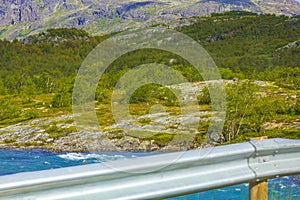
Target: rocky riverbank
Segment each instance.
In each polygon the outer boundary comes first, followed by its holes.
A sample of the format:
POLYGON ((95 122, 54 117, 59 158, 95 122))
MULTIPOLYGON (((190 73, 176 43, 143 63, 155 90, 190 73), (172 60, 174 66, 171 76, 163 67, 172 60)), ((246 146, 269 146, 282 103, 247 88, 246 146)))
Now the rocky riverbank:
MULTIPOLYGON (((197 130, 181 130, 181 140, 175 139, 179 134, 175 132, 176 124, 178 124, 178 116, 170 116, 165 113, 157 113, 143 116, 130 121, 124 121, 107 127, 103 130, 95 131, 77 131, 74 122, 72 115, 66 115, 48 119, 46 118, 38 119, 27 122, 9 126, 0 129, 0 148, 5 149, 41 149, 53 152, 87 152, 91 151, 108 152, 116 152, 165 151, 179 151, 200 148, 206 145, 190 140, 186 141, 190 133, 195 133, 197 130), (140 122, 151 120, 155 125, 150 124, 145 125, 140 122)), ((184 117, 186 121, 190 121, 196 117, 194 113, 184 117)), ((210 114, 207 111, 200 114, 203 116, 210 114)), ((203 118, 202 121, 208 121, 208 118, 203 118)))
MULTIPOLYGON (((214 144, 205 144, 205 133, 200 134, 193 128, 178 129, 179 119, 180 117, 184 120, 180 123, 190 122, 200 117, 200 123, 208 124, 211 112, 207 111, 203 111, 198 113, 191 113, 185 116, 171 115, 165 112, 144 115, 130 120, 120 122, 106 127, 102 130, 84 131, 77 131, 75 125, 74 120, 72 115, 65 115, 53 118, 42 118, 9 126, 0 129, 0 149, 21 149, 26 150, 37 149, 41 149, 52 152, 141 152, 152 151, 165 152, 180 151, 208 147, 214 144)), ((291 123, 275 123, 269 122, 265 124, 265 130, 288 129, 300 130, 300 122, 296 121, 291 123)))
MULTIPOLYGON (((73 115, 64 115, 56 117, 46 118, 41 118, 0 128, 0 149, 41 149, 53 152, 132 152, 159 151, 164 152, 188 150, 206 147, 214 145, 206 141, 206 134, 211 120, 221 120, 213 115, 209 106, 200 107, 194 107, 187 112, 183 113, 173 108, 167 110, 162 106, 158 104, 151 107, 148 114, 136 115, 116 123, 110 123, 96 130, 77 130, 73 115)), ((294 132, 300 130, 300 121, 296 116, 294 120, 288 121, 271 121, 264 123, 264 131, 289 130, 294 130, 294 132)), ((193 91, 202 91, 205 82, 192 83, 192 90, 190 85, 181 84, 168 87, 183 91, 183 100, 195 101, 198 94, 193 91)), ((253 82, 261 87, 271 87, 270 83, 259 81, 253 82)), ((281 93, 278 95, 291 96, 292 94, 281 93)), ((233 84, 233 81, 227 81, 223 84, 233 84)), ((269 90, 263 95, 268 95, 269 90)), ((223 138, 217 138, 221 141, 223 138)))
MULTIPOLYGON (((176 114, 168 112, 160 105, 155 105, 151 107, 149 114, 136 116, 98 129, 100 130, 84 131, 77 130, 74 120, 74 116, 70 115, 65 115, 52 118, 42 118, 5 127, 0 129, 0 148, 5 149, 41 149, 53 152, 113 152, 170 151, 179 151, 200 148, 207 145, 202 142, 204 133, 199 134, 198 125, 200 122, 207 126, 211 115, 211 111, 205 111, 197 112, 198 108, 192 110, 196 111, 183 114, 176 114)), ((183 100, 196 101, 197 95, 193 91, 201 91, 205 84, 202 82, 192 84, 194 90, 190 89, 190 85, 181 84, 171 87, 184 91, 183 100)))

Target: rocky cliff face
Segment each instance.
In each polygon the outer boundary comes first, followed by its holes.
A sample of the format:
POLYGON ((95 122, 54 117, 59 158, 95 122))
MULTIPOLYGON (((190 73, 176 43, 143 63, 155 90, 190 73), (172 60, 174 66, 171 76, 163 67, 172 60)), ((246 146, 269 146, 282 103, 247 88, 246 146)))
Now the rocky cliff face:
POLYGON ((166 0, 138 0, 123 0, 125 1, 115 0, 2 0, 0 3, 0 38, 4 38, 11 39, 17 37, 22 37, 42 31, 48 28, 61 27, 72 27, 83 28, 91 33, 98 34, 122 30, 134 27, 148 26, 154 24, 176 19, 209 14, 215 12, 221 12, 235 10, 239 10, 250 11, 258 13, 272 13, 280 15, 287 15, 291 16, 300 14, 300 4, 295 0, 174 0, 170 1, 166 0))

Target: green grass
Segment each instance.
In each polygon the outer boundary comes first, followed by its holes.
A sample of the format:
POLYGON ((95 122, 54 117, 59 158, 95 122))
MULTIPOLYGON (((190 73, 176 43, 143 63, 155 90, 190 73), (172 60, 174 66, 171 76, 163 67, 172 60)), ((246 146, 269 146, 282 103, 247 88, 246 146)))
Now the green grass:
POLYGON ((3 143, 8 144, 16 142, 16 138, 14 137, 10 138, 6 138, 3 142, 3 143))
POLYGON ((248 141, 252 138, 266 136, 271 139, 272 138, 276 138, 295 139, 299 139, 300 137, 300 130, 267 130, 267 131, 259 133, 254 132, 250 132, 242 134, 241 134, 234 139, 229 142, 223 143, 226 144, 239 143, 248 141))
POLYGON ((19 148, 22 147, 28 147, 33 146, 34 147, 38 146, 42 146, 46 145, 42 143, 38 143, 37 141, 30 141, 32 142, 27 142, 23 143, 15 144, 15 147, 19 148))
POLYGON ((21 112, 17 117, 6 119, 0 121, 0 128, 5 127, 9 125, 15 124, 38 118, 52 117, 56 117, 60 115, 70 114, 72 110, 72 108, 71 107, 61 108, 53 108, 50 106, 53 96, 53 94, 43 94, 39 95, 33 95, 29 97, 24 97, 17 95, 11 96, 13 95, 0 96, 0 100, 6 97, 9 98, 9 104, 13 105, 18 108, 21 112))
POLYGON ((126 134, 129 136, 142 139, 149 139, 153 137, 153 136, 157 134, 157 132, 145 131, 131 130, 126 134))
POLYGON ((153 140, 158 146, 162 147, 166 146, 170 144, 178 144, 186 142, 193 142, 191 141, 200 142, 198 143, 202 142, 204 137, 202 133, 194 135, 195 134, 177 133, 171 133, 159 132, 143 131, 131 130, 127 135, 132 137, 140 139, 142 141, 146 140, 150 141, 153 140))
POLYGON ((122 129, 107 129, 103 131, 106 131, 107 133, 106 135, 113 139, 120 139, 124 137, 123 132, 124 134, 124 130, 122 129))
POLYGON ((134 123, 139 124, 143 126, 150 124, 152 120, 149 118, 142 118, 140 119, 134 123))
POLYGON ((52 124, 48 125, 44 125, 45 133, 46 131, 49 135, 49 138, 53 138, 56 139, 61 137, 65 137, 67 134, 68 133, 74 132, 78 130, 76 128, 75 126, 71 126, 67 128, 61 128, 57 126, 57 123, 59 122, 52 122, 52 124))
POLYGON ((53 132, 49 134, 49 138, 57 139, 61 137, 64 137, 68 134, 61 132, 53 132))
POLYGON ((97 109, 96 112, 98 120, 99 123, 103 130, 105 127, 111 125, 115 123, 111 109, 110 104, 98 104, 96 108, 97 109))
POLYGON ((153 140, 154 140, 157 145, 161 147, 168 145, 173 139, 175 136, 175 134, 165 133, 158 133, 154 135, 150 138, 148 139, 153 140))

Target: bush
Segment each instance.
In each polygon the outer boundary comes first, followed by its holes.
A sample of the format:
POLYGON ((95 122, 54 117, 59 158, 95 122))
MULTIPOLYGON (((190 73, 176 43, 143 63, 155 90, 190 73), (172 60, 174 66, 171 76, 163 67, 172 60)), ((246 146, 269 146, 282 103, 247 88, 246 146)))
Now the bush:
POLYGON ((197 98, 199 104, 202 105, 206 105, 211 103, 211 100, 209 91, 207 87, 204 87, 201 92, 201 93, 197 98))
POLYGON ((13 143, 17 141, 16 140, 15 138, 6 138, 3 142, 7 144, 13 143))
POLYGON ((12 100, 11 102, 10 98, 5 98, 0 100, 0 121, 7 119, 11 119, 19 117, 21 113, 21 111, 18 107, 13 105, 12 100))
POLYGON ((297 98, 296 101, 295 105, 294 106, 294 111, 296 115, 300 115, 300 104, 299 93, 296 98, 297 98))
POLYGON ((71 105, 72 103, 72 98, 70 93, 66 92, 62 92, 55 94, 55 96, 53 98, 52 102, 52 106, 56 108, 67 107, 71 105))
POLYGON ((30 110, 25 113, 25 117, 28 119, 34 119, 39 117, 39 113, 33 110, 30 110))

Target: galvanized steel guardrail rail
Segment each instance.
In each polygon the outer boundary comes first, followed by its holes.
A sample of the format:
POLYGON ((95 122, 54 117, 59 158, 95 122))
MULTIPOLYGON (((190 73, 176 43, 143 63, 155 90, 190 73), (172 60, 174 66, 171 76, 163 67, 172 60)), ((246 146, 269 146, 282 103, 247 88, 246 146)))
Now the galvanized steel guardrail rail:
POLYGON ((300 174, 300 140, 271 139, 262 141, 252 141, 244 143, 202 149, 184 152, 161 154, 152 156, 127 159, 100 164, 96 164, 42 171, 16 174, 0 177, 0 198, 5 200, 30 199, 76 199, 80 200, 85 199, 158 199, 177 196, 192 193, 243 183, 258 181, 281 176, 300 174))

